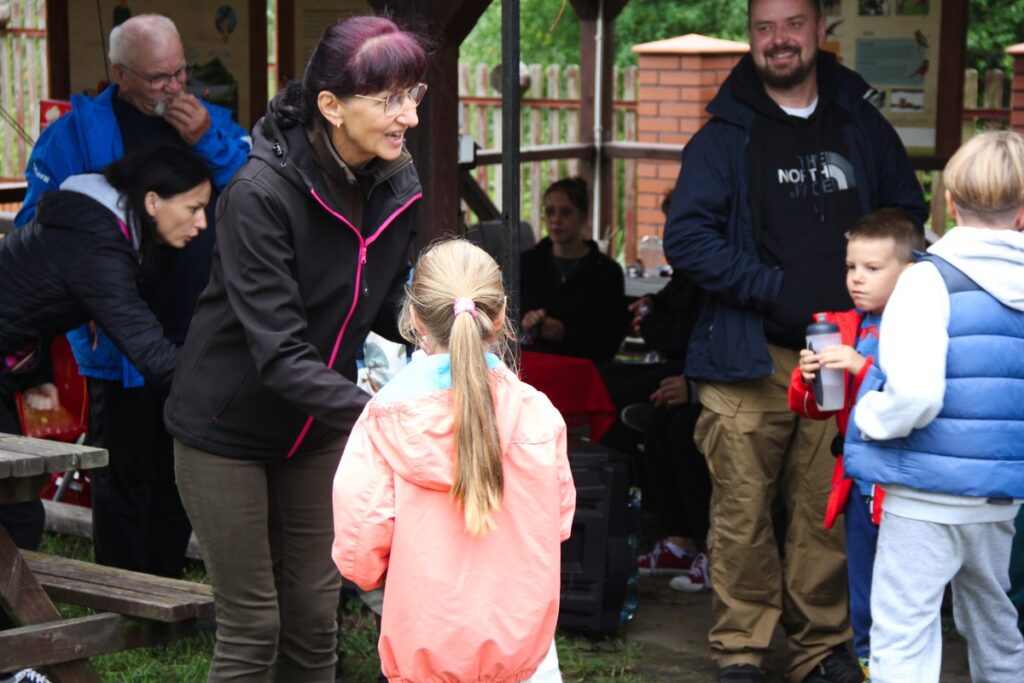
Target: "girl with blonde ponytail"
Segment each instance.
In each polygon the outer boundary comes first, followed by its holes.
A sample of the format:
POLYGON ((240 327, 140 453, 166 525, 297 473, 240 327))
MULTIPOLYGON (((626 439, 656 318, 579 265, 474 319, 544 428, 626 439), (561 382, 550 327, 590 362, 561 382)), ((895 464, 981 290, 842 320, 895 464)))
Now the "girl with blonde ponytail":
POLYGON ((576 494, 568 464, 564 421, 545 396, 524 383, 500 360, 511 337, 499 266, 484 251, 462 239, 436 243, 420 256, 400 318, 403 335, 420 349, 413 361, 371 400, 353 429, 334 480, 335 541, 332 555, 341 573, 368 591, 385 583, 380 652, 383 673, 391 680, 560 681, 553 639, 558 610, 561 542, 569 536, 576 494))

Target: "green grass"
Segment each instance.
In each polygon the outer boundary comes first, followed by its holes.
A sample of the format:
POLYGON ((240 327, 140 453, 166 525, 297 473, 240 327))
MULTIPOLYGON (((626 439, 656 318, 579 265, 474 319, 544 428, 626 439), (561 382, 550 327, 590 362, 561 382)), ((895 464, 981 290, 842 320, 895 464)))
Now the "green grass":
MULTIPOLYGON (((91 662, 105 682, 120 683, 158 683, 175 682, 188 683, 205 681, 214 645, 213 633, 201 633, 165 646, 138 649, 92 658, 91 662)), ((556 640, 564 683, 642 683, 643 679, 634 671, 642 655, 642 646, 615 638, 595 640, 559 633, 556 640)), ((339 654, 349 683, 376 683, 379 670, 376 617, 357 598, 344 600, 340 608, 339 654)), ((44 537, 41 552, 87 561, 94 561, 92 545, 88 539, 47 533, 44 537)), ((206 574, 201 563, 189 561, 186 568, 186 579, 206 583, 206 574)), ((91 610, 77 606, 57 604, 65 618, 88 615, 91 610)))

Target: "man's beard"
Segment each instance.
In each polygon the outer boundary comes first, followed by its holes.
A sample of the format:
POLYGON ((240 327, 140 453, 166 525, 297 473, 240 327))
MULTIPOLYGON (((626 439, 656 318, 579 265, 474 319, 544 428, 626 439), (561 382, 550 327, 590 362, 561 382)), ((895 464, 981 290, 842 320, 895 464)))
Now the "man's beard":
POLYGON ((817 51, 815 51, 807 62, 798 61, 793 69, 784 73, 773 72, 768 66, 771 55, 790 49, 788 48, 778 48, 764 54, 765 62, 763 66, 754 61, 755 69, 765 85, 776 90, 789 90, 803 83, 815 68, 817 57, 817 51))

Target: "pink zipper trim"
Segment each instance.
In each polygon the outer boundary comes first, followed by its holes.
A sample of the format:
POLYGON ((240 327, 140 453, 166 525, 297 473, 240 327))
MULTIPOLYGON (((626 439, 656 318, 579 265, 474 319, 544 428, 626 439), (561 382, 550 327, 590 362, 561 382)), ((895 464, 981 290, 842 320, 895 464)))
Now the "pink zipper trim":
MULTIPOLYGON (((351 229, 359 243, 359 257, 354 288, 353 301, 338 333, 327 365, 332 368, 340 348, 340 344, 358 303, 361 289, 361 280, 363 267, 367 260, 367 249, 395 219, 416 201, 422 198, 422 192, 416 194, 392 213, 370 237, 364 239, 359 230, 348 220, 329 206, 318 196, 315 189, 311 189, 311 194, 317 203, 330 214, 351 229)), ((314 416, 308 416, 305 424, 297 438, 289 450, 286 457, 290 458, 295 454, 308 433, 314 421, 314 416)))

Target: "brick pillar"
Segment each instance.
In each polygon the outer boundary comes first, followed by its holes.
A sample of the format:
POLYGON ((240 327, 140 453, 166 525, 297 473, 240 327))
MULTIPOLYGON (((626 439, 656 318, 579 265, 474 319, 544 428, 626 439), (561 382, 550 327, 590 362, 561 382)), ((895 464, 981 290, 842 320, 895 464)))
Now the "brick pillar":
POLYGON ((1011 86, 1010 121, 1012 130, 1024 134, 1024 42, 1007 48, 1007 53, 1012 56, 1014 65, 1011 86))
MULTIPOLYGON (((636 45, 631 49, 639 55, 638 84, 638 142, 686 144, 695 132, 710 118, 705 108, 742 55, 749 51, 748 44, 693 34, 636 45)), ((646 235, 661 236, 664 225, 664 215, 660 208, 664 195, 674 187, 679 170, 679 161, 641 160, 637 166, 637 240, 646 235)))

